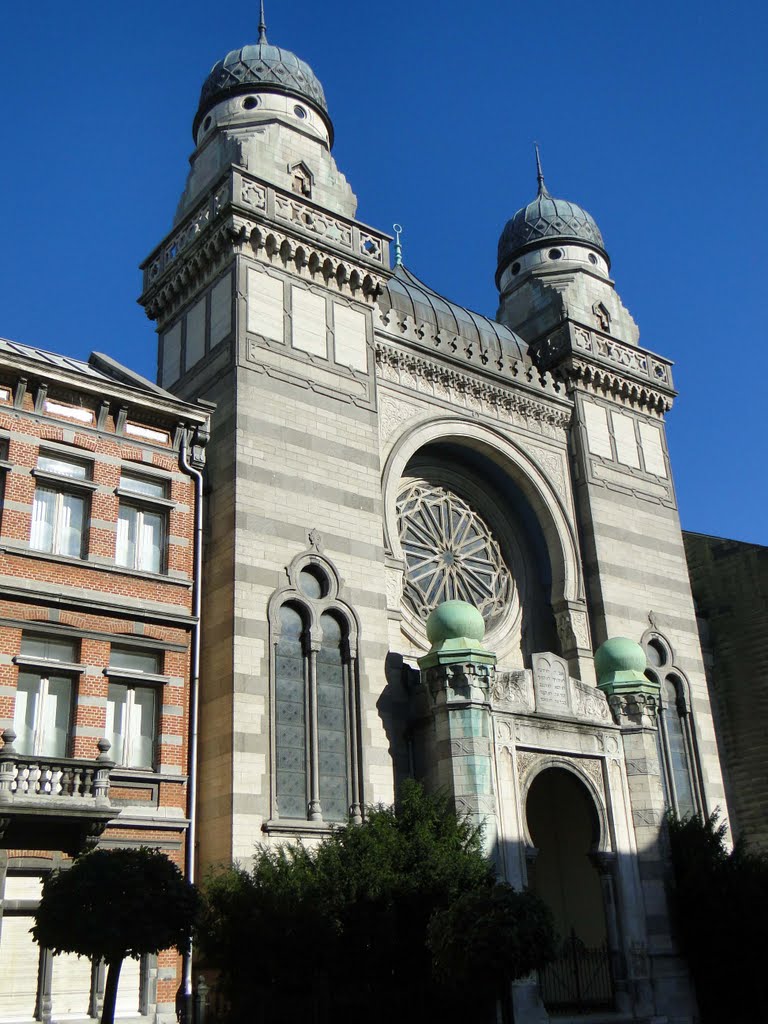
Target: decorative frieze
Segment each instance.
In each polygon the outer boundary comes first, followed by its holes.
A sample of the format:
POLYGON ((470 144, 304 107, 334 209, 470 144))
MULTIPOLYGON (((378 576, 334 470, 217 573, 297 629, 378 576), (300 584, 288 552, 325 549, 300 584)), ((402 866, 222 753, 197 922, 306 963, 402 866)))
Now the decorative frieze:
POLYGON ((532 428, 548 436, 557 437, 569 426, 572 410, 560 402, 550 405, 533 397, 530 392, 557 395, 550 379, 539 378, 536 372, 519 363, 519 382, 523 387, 514 390, 491 381, 481 379, 458 369, 385 343, 378 339, 376 346, 377 371, 381 379, 449 404, 455 409, 468 409, 530 429, 532 421, 536 426, 532 428))

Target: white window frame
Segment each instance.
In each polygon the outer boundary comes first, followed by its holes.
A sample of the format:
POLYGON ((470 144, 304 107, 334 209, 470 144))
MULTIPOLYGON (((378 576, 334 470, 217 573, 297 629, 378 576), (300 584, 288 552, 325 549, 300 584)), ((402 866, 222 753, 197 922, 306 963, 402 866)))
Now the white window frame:
MULTIPOLYGON (((126 679, 110 680, 110 687, 119 685, 126 688, 125 718, 125 729, 122 735, 122 757, 117 761, 114 750, 110 751, 110 756, 120 768, 155 770, 157 760, 159 707, 158 702, 158 692, 156 687, 138 684, 126 679), (152 756, 149 764, 135 762, 135 751, 140 743, 140 735, 136 734, 134 713, 136 705, 136 691, 149 692, 153 695, 152 740, 152 756)), ((108 695, 108 705, 111 699, 108 695)))
MULTIPOLYGON (((76 677, 85 667, 73 661, 64 661, 37 655, 21 653, 12 659, 19 669, 16 700, 18 702, 18 684, 22 674, 37 676, 37 694, 32 739, 32 750, 22 749, 20 753, 34 757, 68 758, 71 745, 73 717, 76 697, 75 690, 76 677), (69 681, 69 702, 67 712, 67 732, 63 754, 43 754, 46 737, 46 706, 49 701, 50 676, 60 677, 69 681)), ((22 638, 22 653, 24 650, 24 639, 33 639, 38 634, 32 634, 22 638)), ((14 710, 14 728, 16 724, 17 703, 14 710)), ((43 636, 43 639, 60 639, 57 637, 43 636)), ((73 654, 76 649, 76 641, 73 641, 73 654)), ((15 728, 16 733, 20 736, 20 730, 15 728)))
MULTIPOLYGON (((50 677, 53 673, 42 673, 39 677, 36 701, 31 750, 21 750, 20 752, 29 756, 38 757, 68 757, 69 742, 65 742, 64 750, 61 754, 55 753, 48 754, 44 752, 46 737, 47 706, 50 701, 49 693, 50 677)), ((68 715, 69 727, 68 732, 71 732, 72 706, 72 682, 71 677, 62 674, 62 678, 68 678, 70 685, 68 715)), ((33 674, 27 670, 27 674, 33 674)))
MULTIPOLYGON (((156 672, 147 671, 110 664, 104 671, 108 678, 109 684, 127 687, 126 712, 125 716, 126 728, 123 737, 123 750, 121 758, 117 760, 114 748, 109 754, 121 769, 156 771, 158 762, 160 721, 162 713, 163 694, 162 687, 169 682, 169 677, 156 672), (154 702, 152 741, 152 756, 150 764, 131 764, 136 743, 133 723, 134 719, 135 695, 137 690, 153 692, 154 702)), ((150 653, 156 656, 156 663, 158 668, 162 662, 162 651, 153 649, 150 653)), ((129 650, 116 644, 113 648, 110 657, 111 662, 113 654, 129 650)))
POLYGON ((169 480, 165 477, 136 473, 131 466, 121 471, 120 484, 116 491, 120 499, 115 552, 115 564, 133 571, 148 572, 155 574, 167 574, 167 566, 169 526, 169 512, 176 504, 165 497, 145 494, 139 489, 133 490, 129 484, 144 482, 155 485, 163 490, 163 495, 168 494, 169 480), (161 521, 159 547, 160 553, 159 564, 156 568, 147 556, 143 541, 145 527, 144 518, 148 514, 159 515, 161 521), (121 553, 122 514, 125 510, 129 510, 136 515, 136 541, 132 558, 129 562, 127 552, 121 553))
POLYGON ((38 466, 31 472, 37 482, 33 499, 29 549, 61 557, 83 558, 86 545, 90 507, 87 496, 95 490, 96 485, 92 482, 93 464, 89 460, 56 451, 41 448, 38 455, 38 466), (77 555, 62 549, 65 532, 65 497, 74 497, 82 501, 82 518, 79 549, 77 555), (38 496, 44 492, 54 494, 54 505, 50 546, 43 546, 35 543, 35 528, 39 518, 36 514, 38 496), (85 471, 83 476, 72 476, 39 465, 42 459, 80 467, 85 471))

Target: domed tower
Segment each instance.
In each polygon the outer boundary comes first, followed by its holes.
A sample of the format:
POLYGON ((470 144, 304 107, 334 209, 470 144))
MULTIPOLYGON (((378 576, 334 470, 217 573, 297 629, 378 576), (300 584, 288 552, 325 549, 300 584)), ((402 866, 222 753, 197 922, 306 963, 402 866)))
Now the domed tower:
POLYGON ((570 316, 589 326, 595 325, 633 344, 637 344, 640 332, 615 291, 610 275, 610 259, 599 228, 592 216, 580 206, 570 201, 553 197, 546 188, 537 146, 536 153, 538 188, 536 197, 508 221, 499 240, 496 282, 500 292, 499 320, 532 340, 570 316))
POLYGON ((347 217, 355 217, 356 198, 331 156, 334 133, 322 85, 309 65, 290 51, 269 43, 262 9, 258 42, 232 51, 214 64, 203 85, 193 125, 194 150, 188 182, 177 211, 176 223, 184 218, 213 177, 232 164, 347 217))
POLYGON ((276 836, 316 835, 369 802, 393 798, 384 775, 366 775, 359 753, 365 744, 367 762, 384 759, 388 744, 375 712, 376 694, 356 682, 370 657, 382 658, 376 646, 387 627, 379 497, 380 475, 375 386, 373 310, 384 281, 389 277, 388 237, 355 221, 356 198, 331 155, 333 127, 322 85, 305 61, 268 41, 262 12, 257 42, 226 53, 205 78, 193 123, 194 153, 172 230, 143 264, 144 290, 140 300, 158 329, 158 380, 175 393, 214 404, 209 455, 202 630, 200 773, 200 853, 203 864, 251 855, 254 844, 276 836), (305 673, 312 705, 297 704, 295 672, 305 673), (329 683, 319 697, 320 675, 329 683))

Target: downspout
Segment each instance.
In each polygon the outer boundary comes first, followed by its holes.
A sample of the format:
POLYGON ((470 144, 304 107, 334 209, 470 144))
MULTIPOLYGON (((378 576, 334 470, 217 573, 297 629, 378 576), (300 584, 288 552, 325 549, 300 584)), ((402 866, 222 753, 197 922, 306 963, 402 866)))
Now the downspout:
MULTIPOLYGON (((201 594, 203 538, 203 474, 189 463, 187 456, 188 438, 187 428, 183 428, 179 456, 180 466, 195 482, 195 506, 192 611, 193 619, 190 670, 187 812, 189 824, 185 854, 184 876, 188 882, 195 883, 195 860, 197 840, 198 745, 200 651, 201 647, 201 594)), ((191 941, 183 957, 183 969, 182 990, 185 1015, 183 1019, 189 1024, 193 1021, 193 981, 192 970, 193 950, 191 941)))

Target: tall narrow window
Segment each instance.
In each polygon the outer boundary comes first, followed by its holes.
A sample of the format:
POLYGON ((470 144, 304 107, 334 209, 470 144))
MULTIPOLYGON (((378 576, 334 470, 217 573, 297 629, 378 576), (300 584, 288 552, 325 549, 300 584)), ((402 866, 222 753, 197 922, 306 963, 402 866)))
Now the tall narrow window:
POLYGON ((21 654, 17 660, 21 668, 17 685, 14 715, 14 730, 17 736, 16 745, 20 752, 35 756, 63 757, 67 755, 72 699, 72 679, 67 670, 75 661, 75 643, 71 641, 39 637, 23 637, 21 654))
POLYGON ((87 500, 82 488, 89 490, 90 465, 83 461, 56 455, 48 455, 40 453, 35 473, 37 484, 33 501, 30 547, 47 553, 77 557, 82 557, 87 500))
POLYGON ((125 767, 150 769, 154 767, 156 742, 159 696, 155 680, 159 667, 159 657, 156 653, 124 648, 113 647, 110 655, 108 696, 107 701, 106 737, 111 743, 110 756, 117 764, 125 767))
POLYGON ((703 811, 698 782, 699 776, 695 738, 686 698, 686 687, 681 675, 674 667, 671 649, 668 643, 658 635, 643 638, 649 667, 645 674, 660 686, 660 704, 658 720, 658 745, 666 803, 680 818, 703 811))
POLYGON ((163 572, 167 513, 166 488, 165 481, 147 478, 124 472, 121 476, 118 491, 120 498, 116 551, 116 563, 127 568, 156 573, 163 572))
POLYGON ((356 635, 352 613, 338 598, 338 582, 330 567, 324 568, 318 554, 300 557, 289 569, 290 586, 273 597, 270 619, 273 635, 273 683, 275 790, 275 817, 280 819, 331 822, 360 819, 362 799, 360 791, 357 748, 356 635))
POLYGON ((319 768, 319 796, 324 817, 331 821, 345 820, 349 812, 349 789, 347 743, 347 729, 346 669, 343 648, 343 635, 341 622, 332 614, 324 612, 320 619, 321 638, 316 670, 319 768))
POLYGON ((308 788, 307 755, 307 666, 305 657, 306 641, 304 622, 301 614, 295 607, 285 604, 279 610, 280 635, 276 646, 275 665, 276 742, 277 768, 276 775, 278 808, 282 817, 303 818, 307 816, 310 796, 308 788))
POLYGON ((682 683, 673 676, 668 676, 662 681, 659 732, 664 752, 669 800, 679 817, 694 814, 698 810, 694 792, 686 725, 686 715, 681 693, 682 683))

